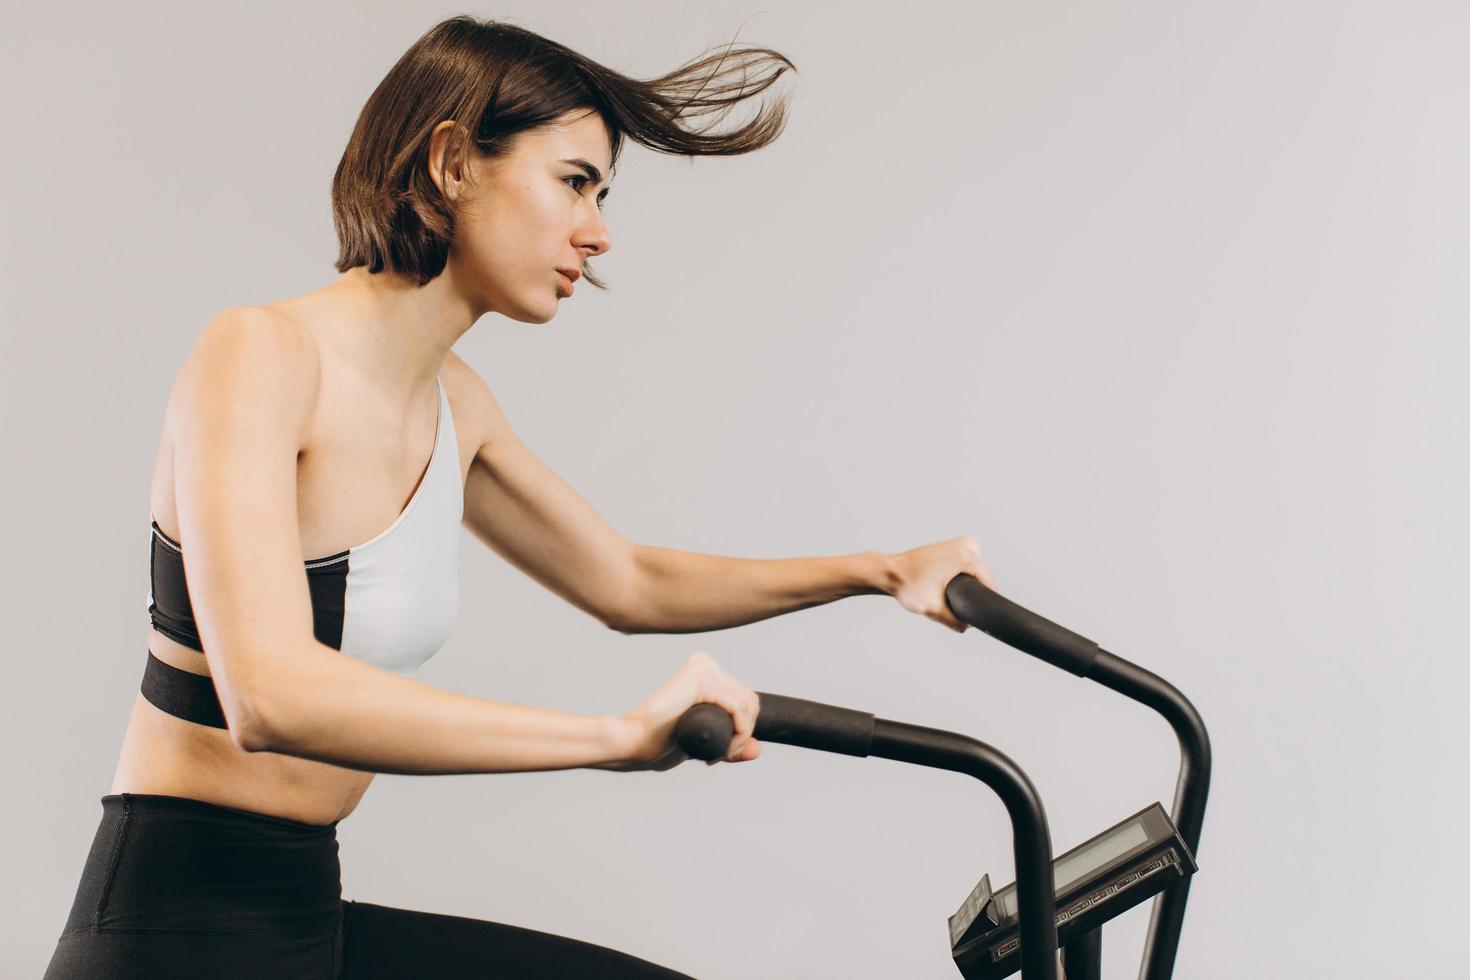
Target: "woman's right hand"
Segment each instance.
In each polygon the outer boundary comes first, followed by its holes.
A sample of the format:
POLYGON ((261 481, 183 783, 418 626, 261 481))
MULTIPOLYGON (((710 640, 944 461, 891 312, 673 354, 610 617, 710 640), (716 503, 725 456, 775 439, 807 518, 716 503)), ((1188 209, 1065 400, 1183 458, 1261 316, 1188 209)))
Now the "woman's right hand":
POLYGON ((694 654, 668 679, 622 720, 630 727, 631 743, 623 758, 592 767, 616 771, 665 771, 691 758, 673 742, 673 733, 679 719, 694 703, 713 703, 727 711, 733 719, 734 731, 729 750, 723 761, 735 762, 752 761, 760 755, 761 745, 752 735, 760 700, 753 690, 726 674, 707 653, 701 651, 694 654))

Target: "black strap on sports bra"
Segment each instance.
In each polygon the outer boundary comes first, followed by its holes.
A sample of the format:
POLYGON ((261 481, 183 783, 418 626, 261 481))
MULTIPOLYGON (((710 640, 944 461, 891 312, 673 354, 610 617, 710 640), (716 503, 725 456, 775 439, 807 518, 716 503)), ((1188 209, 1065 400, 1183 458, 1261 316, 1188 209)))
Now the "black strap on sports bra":
POLYGON ((211 677, 181 670, 158 659, 150 650, 141 685, 141 692, 150 703, 167 713, 198 724, 227 730, 228 726, 211 677))

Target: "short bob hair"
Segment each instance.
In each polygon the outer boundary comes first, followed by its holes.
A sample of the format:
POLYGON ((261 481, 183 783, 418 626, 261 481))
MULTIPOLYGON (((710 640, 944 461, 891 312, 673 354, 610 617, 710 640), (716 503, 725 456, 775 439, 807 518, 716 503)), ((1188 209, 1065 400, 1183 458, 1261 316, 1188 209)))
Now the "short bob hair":
MULTIPOLYGON (((567 112, 584 108, 600 114, 611 136, 611 160, 615 167, 625 135, 656 152, 686 155, 734 155, 760 149, 781 134, 786 118, 786 96, 773 99, 745 125, 723 134, 685 127, 683 121, 713 114, 717 123, 739 102, 770 87, 793 63, 772 49, 748 46, 704 55, 663 76, 641 81, 621 75, 555 42, 517 26, 458 15, 437 24, 407 50, 365 102, 332 180, 331 202, 340 251, 335 266, 339 273, 361 265, 374 273, 387 269, 413 277, 421 287, 443 271, 455 226, 455 211, 429 176, 429 137, 442 120, 475 120, 472 144, 486 158, 508 154, 518 133, 553 122, 567 112)), ((445 161, 458 159, 470 134, 466 126, 454 126, 444 150, 445 161)), ((583 265, 583 277, 598 288, 607 288, 583 265)))

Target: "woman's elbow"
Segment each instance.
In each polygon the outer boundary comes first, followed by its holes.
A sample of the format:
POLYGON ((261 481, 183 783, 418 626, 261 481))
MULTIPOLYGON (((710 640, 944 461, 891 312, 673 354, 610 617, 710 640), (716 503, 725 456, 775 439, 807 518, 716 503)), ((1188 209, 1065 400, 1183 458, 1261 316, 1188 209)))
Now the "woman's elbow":
POLYGON ((229 734, 235 745, 244 751, 249 752, 273 751, 277 741, 269 728, 256 711, 242 708, 227 714, 226 719, 229 734))
MULTIPOLYGON (((259 692, 246 693, 238 691, 222 690, 220 694, 221 705, 229 735, 236 746, 247 752, 272 751, 277 743, 277 738, 262 696, 259 692)), ((217 690, 221 687, 216 679, 217 690)))

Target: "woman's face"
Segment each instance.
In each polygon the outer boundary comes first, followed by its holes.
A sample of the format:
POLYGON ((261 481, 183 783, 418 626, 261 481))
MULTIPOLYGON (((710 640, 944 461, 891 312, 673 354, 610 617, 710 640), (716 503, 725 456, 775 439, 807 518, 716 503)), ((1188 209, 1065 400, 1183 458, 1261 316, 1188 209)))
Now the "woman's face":
POLYGON ((599 114, 591 110, 562 115, 555 124, 519 133, 509 154, 491 160, 473 153, 474 182, 450 184, 457 203, 456 227, 446 262, 455 282, 477 309, 497 312, 517 321, 541 324, 553 319, 562 298, 570 295, 568 277, 575 280, 585 259, 606 253, 611 241, 600 211, 610 168, 609 133, 599 114), (599 180, 589 176, 587 168, 573 160, 584 161, 596 170, 599 180))

